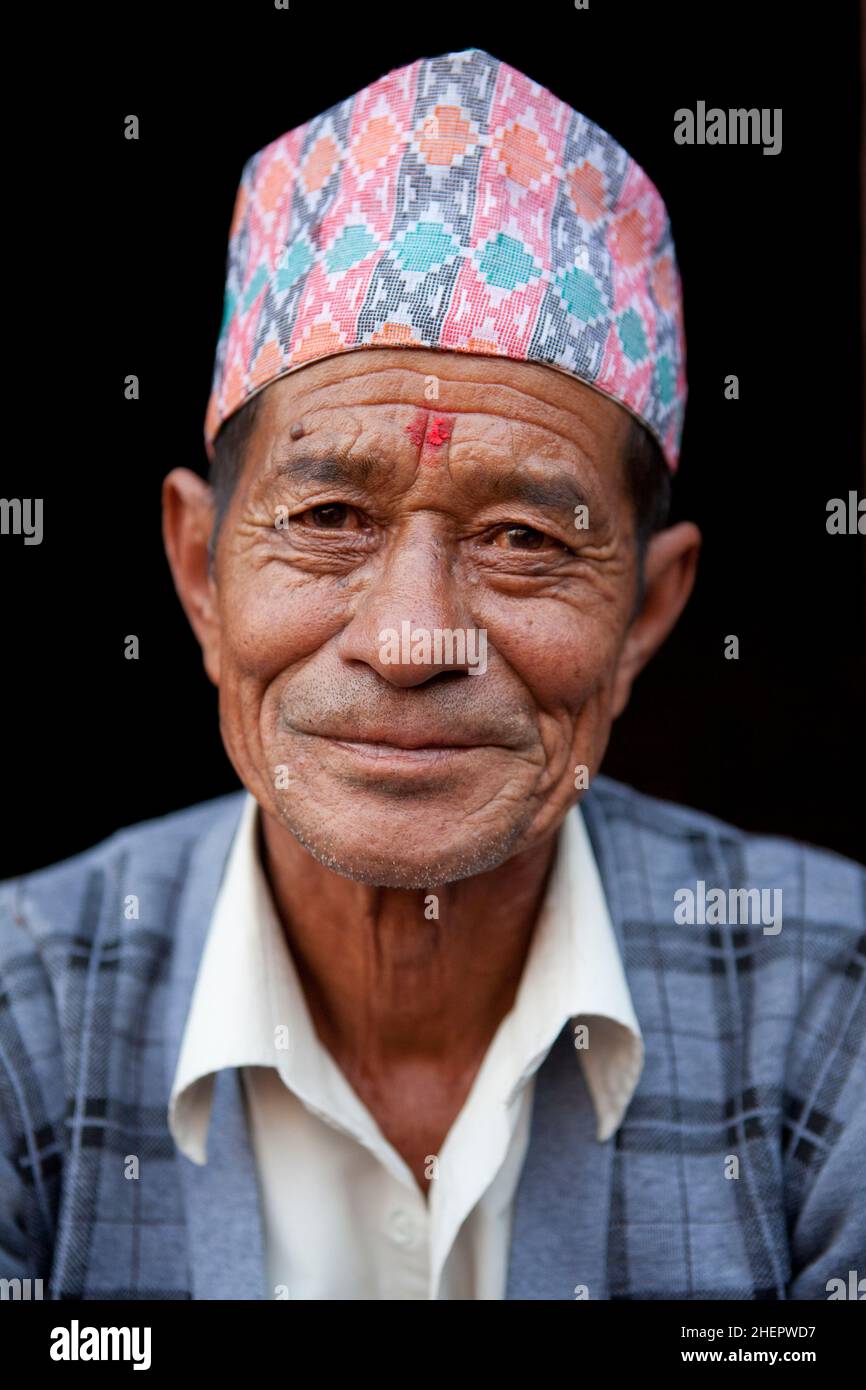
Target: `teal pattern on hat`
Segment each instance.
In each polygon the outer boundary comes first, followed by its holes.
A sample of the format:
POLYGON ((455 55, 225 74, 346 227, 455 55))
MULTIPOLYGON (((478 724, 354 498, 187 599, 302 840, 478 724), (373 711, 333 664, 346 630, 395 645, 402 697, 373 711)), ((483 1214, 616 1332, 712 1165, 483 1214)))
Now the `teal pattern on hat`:
POLYGON ((658 189, 613 137, 529 77, 477 48, 398 68, 271 143, 248 161, 243 171, 230 233, 225 311, 205 425, 208 452, 223 422, 269 383, 318 359, 370 347, 418 347, 504 357, 555 367, 614 399, 645 424, 658 441, 671 471, 677 468, 687 392, 681 287, 669 219, 658 189))

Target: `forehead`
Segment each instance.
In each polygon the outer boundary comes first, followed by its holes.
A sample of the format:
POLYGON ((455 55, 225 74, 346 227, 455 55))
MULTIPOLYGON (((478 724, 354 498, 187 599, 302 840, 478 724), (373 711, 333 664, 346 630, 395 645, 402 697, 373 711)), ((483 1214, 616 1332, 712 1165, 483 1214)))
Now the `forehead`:
POLYGON ((629 427, 630 415, 616 402, 556 368, 498 357, 423 349, 373 348, 346 352, 310 364, 272 383, 262 394, 257 414, 269 414, 271 427, 279 427, 286 415, 355 406, 402 403, 411 406, 459 412, 482 411, 487 404, 492 414, 511 411, 524 422, 565 430, 582 421, 623 439, 629 427))
POLYGON ((572 465, 602 481, 622 482, 622 458, 632 419, 622 406, 555 368, 497 357, 421 349, 374 348, 348 352, 314 362, 270 384, 259 397, 246 460, 254 473, 298 449, 301 438, 305 452, 315 448, 410 453, 417 448, 413 425, 421 411, 447 418, 448 452, 453 462, 470 457, 480 467, 504 460, 555 460, 560 467, 572 465))

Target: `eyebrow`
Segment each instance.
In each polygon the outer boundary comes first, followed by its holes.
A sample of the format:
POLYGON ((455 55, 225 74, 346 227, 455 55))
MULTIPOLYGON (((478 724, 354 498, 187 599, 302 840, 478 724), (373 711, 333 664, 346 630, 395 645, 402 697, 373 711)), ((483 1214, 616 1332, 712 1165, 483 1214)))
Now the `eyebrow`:
MULTIPOLYGON (((469 482, 469 490, 480 498, 520 502, 544 509, 572 511, 576 505, 589 505, 590 495, 577 481, 564 476, 533 477, 512 468, 507 474, 498 474, 488 470, 469 482)), ((277 460, 274 476, 293 484, 358 487, 368 486, 387 471, 388 462, 378 457, 367 455, 348 457, 332 450, 322 456, 305 455, 277 460)))
POLYGON ((374 472, 383 468, 381 461, 372 457, 364 456, 348 459, 330 451, 327 455, 320 457, 306 455, 278 461, 274 475, 291 483, 328 485, 343 484, 347 486, 366 485, 374 472))
POLYGON ((489 491, 501 500, 512 500, 552 510, 563 509, 572 510, 575 504, 589 505, 589 495, 576 480, 558 476, 535 478, 514 471, 504 476, 494 475, 490 480, 489 491))

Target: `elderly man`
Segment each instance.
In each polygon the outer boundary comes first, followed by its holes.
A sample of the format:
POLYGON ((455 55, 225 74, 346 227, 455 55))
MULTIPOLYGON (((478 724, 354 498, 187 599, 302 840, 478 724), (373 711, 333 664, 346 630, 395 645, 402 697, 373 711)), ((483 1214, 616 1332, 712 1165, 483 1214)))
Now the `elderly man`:
POLYGON ((211 482, 178 468, 164 482, 164 533, 174 580, 219 696, 222 739, 246 792, 125 831, 86 855, 6 887, 3 925, 6 1049, 0 1255, 3 1276, 44 1277, 54 1297, 291 1299, 826 1299, 864 1263, 864 872, 832 854, 741 833, 703 814, 652 800, 598 775, 609 734, 638 674, 675 625, 692 588, 700 537, 693 524, 666 525, 686 395, 680 289, 667 215, 656 188, 611 137, 516 70, 473 49, 397 70, 261 151, 245 166, 231 233, 226 311, 206 425, 211 482))

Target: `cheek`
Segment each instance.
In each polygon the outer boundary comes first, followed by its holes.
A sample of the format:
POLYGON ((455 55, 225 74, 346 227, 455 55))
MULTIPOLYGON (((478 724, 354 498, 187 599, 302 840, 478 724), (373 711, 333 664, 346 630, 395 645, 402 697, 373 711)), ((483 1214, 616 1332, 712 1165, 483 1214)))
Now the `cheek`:
POLYGON ((345 599, 325 586, 289 584, 284 566, 268 565, 256 573, 248 574, 226 583, 220 594, 222 638, 221 647, 222 677, 223 681, 251 681, 262 686, 312 655, 337 633, 345 619, 345 599))
POLYGON ((621 638, 618 613, 607 605, 579 606, 571 601, 525 599, 513 609, 507 622, 500 622, 488 632, 488 639, 529 690, 540 708, 553 714, 578 711, 593 695, 608 689, 614 671, 621 638))

